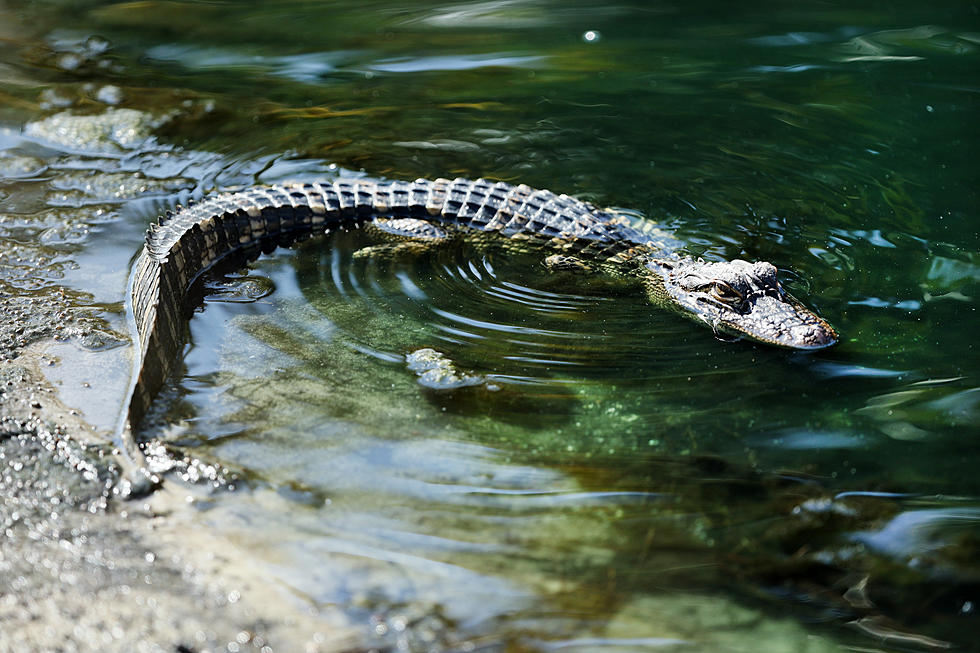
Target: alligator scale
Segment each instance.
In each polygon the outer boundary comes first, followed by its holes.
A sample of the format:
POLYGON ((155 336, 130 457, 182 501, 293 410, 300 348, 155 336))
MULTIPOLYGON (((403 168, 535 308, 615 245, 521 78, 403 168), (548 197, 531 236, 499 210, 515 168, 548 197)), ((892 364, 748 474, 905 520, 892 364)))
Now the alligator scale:
POLYGON ((234 255, 248 258, 314 234, 371 223, 403 239, 434 244, 447 239, 479 236, 500 239, 508 248, 542 252, 549 266, 603 270, 640 277, 652 303, 704 323, 718 332, 793 349, 819 349, 835 344, 837 335, 832 327, 785 292, 779 284, 774 265, 762 262, 703 262, 677 252, 621 218, 572 197, 501 182, 435 179, 410 182, 355 180, 260 187, 212 196, 191 207, 179 209, 151 226, 130 280, 139 356, 127 416, 130 427, 138 423, 176 363, 184 341, 188 295, 194 281, 215 264, 234 255))

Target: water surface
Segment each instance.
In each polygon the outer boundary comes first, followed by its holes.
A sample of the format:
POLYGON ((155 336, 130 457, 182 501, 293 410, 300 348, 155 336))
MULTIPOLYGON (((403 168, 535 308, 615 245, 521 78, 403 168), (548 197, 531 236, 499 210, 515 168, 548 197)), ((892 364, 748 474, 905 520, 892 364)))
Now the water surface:
POLYGON ((140 3, 16 6, 5 10, 31 28, 4 43, 1 72, 4 245, 62 266, 5 273, 3 282, 21 292, 68 292, 120 339, 126 269, 146 223, 163 209, 216 189, 361 174, 394 178, 482 176, 550 188, 658 221, 695 256, 771 260, 788 287, 840 330, 843 342, 825 353, 800 354, 716 339, 711 331, 649 307, 640 291, 618 280, 547 273, 537 257, 459 245, 413 257, 363 256, 375 242, 359 231, 312 240, 208 284, 209 301, 194 315, 184 373, 163 393, 143 437, 234 471, 234 491, 194 488, 197 527, 224 533, 286 599, 311 610, 340 610, 364 628, 363 645, 416 650, 839 650, 842 646, 912 650, 975 646, 980 520, 976 466, 980 397, 975 331, 980 272, 977 202, 978 15, 961 2, 854 8, 847 4, 757 3, 750 9, 714 2, 598 5, 586 2, 368 3, 140 3), (449 393, 424 388, 404 363, 407 352, 431 346, 485 382, 449 393))

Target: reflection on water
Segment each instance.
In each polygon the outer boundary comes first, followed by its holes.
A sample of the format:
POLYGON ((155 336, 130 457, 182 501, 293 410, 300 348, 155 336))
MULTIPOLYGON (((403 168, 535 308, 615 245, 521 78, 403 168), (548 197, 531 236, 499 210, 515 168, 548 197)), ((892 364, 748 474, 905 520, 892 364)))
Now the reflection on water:
POLYGON ((26 34, 0 40, 0 293, 46 297, 56 309, 28 320, 25 338, 60 311, 84 322, 71 333, 91 357, 120 350, 125 273, 147 222, 161 211, 217 188, 348 175, 493 177, 546 187, 657 219, 695 256, 771 260, 792 291, 841 329, 843 344, 814 356, 717 341, 710 331, 649 306, 640 290, 624 280, 546 271, 539 257, 463 244, 415 256, 387 256, 361 231, 315 239, 207 285, 208 304, 194 316, 185 376, 164 393, 143 436, 233 471, 235 492, 186 487, 197 500, 185 523, 221 534, 302 609, 339 608, 365 633, 359 646, 407 650, 795 650, 975 648, 978 541, 976 456, 978 364, 973 333, 980 247, 976 232, 977 17, 961 2, 895 5, 886 11, 777 3, 750 9, 715 3, 676 5, 515 2, 334 6, 298 1, 274 5, 140 2, 77 6, 70 22, 46 4, 16 8, 26 34), (405 356, 426 347, 456 371, 485 381, 441 391, 421 384, 405 356))
MULTIPOLYGON (((855 534, 853 538, 866 544, 870 547, 894 557, 906 559, 915 558, 914 565, 919 566, 926 564, 923 558, 927 558, 938 550, 951 546, 954 540, 966 534, 976 531, 976 525, 980 518, 980 510, 974 508, 919 510, 900 513, 875 532, 855 534)), ((940 573, 951 573, 948 568, 940 573)))

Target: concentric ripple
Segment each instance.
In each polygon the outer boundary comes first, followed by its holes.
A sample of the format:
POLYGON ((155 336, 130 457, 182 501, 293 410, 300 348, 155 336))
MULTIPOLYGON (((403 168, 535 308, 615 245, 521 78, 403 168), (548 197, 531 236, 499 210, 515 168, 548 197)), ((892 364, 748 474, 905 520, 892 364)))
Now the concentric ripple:
MULTIPOLYGON (((464 244, 444 245, 416 255, 401 255, 383 249, 367 251, 372 242, 360 231, 335 235, 327 246, 304 249, 298 258, 299 283, 305 298, 327 318, 335 322, 352 345, 388 360, 425 346, 439 350, 460 365, 505 382, 542 385, 567 382, 567 374, 573 373, 577 382, 588 384, 608 375, 611 369, 621 375, 630 356, 655 354, 657 338, 672 347, 685 338, 693 325, 649 306, 639 286, 626 280, 548 271, 540 253, 518 253, 464 244)), ((634 379, 649 377, 652 369, 633 367, 634 379)))

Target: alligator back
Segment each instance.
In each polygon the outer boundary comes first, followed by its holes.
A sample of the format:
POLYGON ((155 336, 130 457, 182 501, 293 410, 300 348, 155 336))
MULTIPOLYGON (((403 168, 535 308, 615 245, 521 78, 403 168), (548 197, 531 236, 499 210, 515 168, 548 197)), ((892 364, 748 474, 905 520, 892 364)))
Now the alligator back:
POLYGON ((438 179, 411 182, 355 180, 260 187, 212 196, 199 203, 164 216, 148 230, 145 245, 135 265, 131 281, 131 297, 138 341, 138 360, 128 408, 128 423, 135 428, 176 363, 186 337, 187 294, 194 281, 215 264, 233 255, 249 259, 283 244, 342 227, 352 227, 378 216, 413 217, 466 231, 495 232, 505 239, 535 243, 540 246, 592 258, 609 259, 651 244, 647 236, 591 205, 568 196, 500 182, 438 179))

